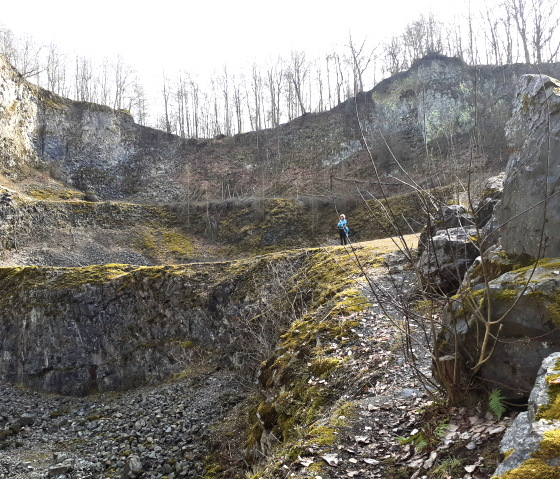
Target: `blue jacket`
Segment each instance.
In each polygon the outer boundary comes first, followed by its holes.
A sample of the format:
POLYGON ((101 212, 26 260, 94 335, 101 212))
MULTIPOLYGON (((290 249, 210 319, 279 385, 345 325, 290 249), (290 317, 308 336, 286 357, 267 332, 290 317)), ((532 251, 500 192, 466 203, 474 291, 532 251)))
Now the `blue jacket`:
POLYGON ((338 225, 337 225, 339 229, 346 230, 346 233, 348 233, 348 227, 346 226, 347 222, 347 220, 345 219, 341 219, 338 223, 338 225))

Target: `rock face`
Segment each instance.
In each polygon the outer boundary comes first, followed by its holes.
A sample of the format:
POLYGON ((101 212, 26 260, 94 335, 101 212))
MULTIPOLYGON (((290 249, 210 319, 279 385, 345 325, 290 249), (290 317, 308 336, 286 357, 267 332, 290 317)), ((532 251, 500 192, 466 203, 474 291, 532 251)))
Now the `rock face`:
MULTIPOLYGON (((0 377, 38 389, 70 395, 84 395, 93 391, 123 390, 147 383, 154 383, 186 368, 192 361, 192 347, 208 348, 216 354, 226 354, 229 346, 239 334, 240 319, 258 315, 259 301, 255 296, 255 285, 265 281, 264 272, 269 265, 276 264, 279 269, 285 256, 277 255, 271 258, 263 257, 243 262, 157 267, 136 267, 124 265, 93 266, 88 268, 40 268, 34 267, 0 268, 0 302, 2 313, 0 320, 0 377)), ((305 252, 290 256, 290 264, 297 265, 305 256, 305 252)))
MULTIPOLYGON (((555 351, 560 351, 560 320, 558 299, 560 294, 560 258, 537 268, 529 286, 514 308, 501 323, 501 331, 497 324, 493 325, 491 331, 494 336, 499 335, 493 354, 480 370, 479 375, 491 384, 499 384, 505 396, 511 399, 527 397, 530 392, 542 360, 555 351)), ((480 354, 481 340, 481 323, 477 324, 476 316, 469 305, 473 303, 486 319, 488 301, 492 306, 491 317, 492 321, 497 321, 508 311, 522 291, 531 272, 531 268, 522 268, 502 275, 489 283, 490 293, 490 301, 484 299, 484 287, 481 283, 470 290, 462 291, 448 313, 438 341, 444 351, 449 347, 454 348, 454 335, 456 330, 460 350, 468 367, 473 367, 480 354), (469 301, 464 297, 469 295, 469 301)), ((494 340, 490 338, 490 344, 487 354, 494 346, 494 340)))
MULTIPOLYGON (((334 176, 364 176, 371 172, 370 160, 365 158, 365 148, 356 119, 356 101, 366 138, 382 170, 388 173, 399 172, 385 145, 385 139, 407 168, 423 159, 426 144, 434 151, 444 151, 448 144, 446 136, 451 124, 456 145, 467 142, 474 120, 475 76, 479 111, 478 120, 489 153, 496 150, 496 159, 505 153, 503 127, 509 115, 514 80, 529 70, 523 65, 471 68, 457 59, 433 55, 417 62, 409 70, 382 81, 373 90, 341 104, 331 111, 305 115, 278 128, 211 140, 186 139, 136 124, 127 111, 116 111, 103 106, 64 99, 26 82, 4 59, 0 57, 0 132, 0 166, 12 176, 18 174, 14 169, 18 163, 39 163, 59 176, 68 184, 105 199, 129 198, 146 202, 166 202, 201 196, 204 190, 213 198, 222 198, 226 192, 234 196, 262 195, 263 166, 266 162, 266 182, 271 191, 296 192, 300 186, 301 170, 321 171, 333 168, 334 176)), ((549 75, 560 74, 560 64, 543 65, 549 75)), ((348 194, 348 183, 334 183, 334 190, 348 194)))
POLYGON ((560 82, 547 76, 525 75, 519 79, 513 103, 513 114, 506 126, 506 135, 511 152, 504 181, 505 186, 500 206, 497 210, 497 219, 500 225, 504 225, 501 229, 501 243, 507 252, 519 254, 525 253, 535 257, 538 255, 544 216, 544 206, 543 201, 546 195, 554 195, 548 201, 541 257, 560 257, 560 198, 557 194, 560 183, 560 82), (550 124, 550 143, 548 132, 550 124))
POLYGON ((560 477, 560 450, 557 445, 560 434, 560 425, 557 420, 539 419, 539 414, 550 405, 550 389, 559 386, 550 385, 548 381, 560 374, 560 368, 558 364, 560 353, 554 353, 544 360, 538 372, 537 378, 529 399, 529 410, 520 414, 504 436, 500 445, 500 451, 507 457, 498 467, 493 477, 510 477, 521 478, 560 477), (518 474, 513 476, 512 472, 518 474))
POLYGON ((499 175, 488 179, 485 185, 482 200, 477 205, 475 209, 475 217, 479 228, 485 228, 491 221, 495 210, 500 203, 503 191, 504 172, 499 175))

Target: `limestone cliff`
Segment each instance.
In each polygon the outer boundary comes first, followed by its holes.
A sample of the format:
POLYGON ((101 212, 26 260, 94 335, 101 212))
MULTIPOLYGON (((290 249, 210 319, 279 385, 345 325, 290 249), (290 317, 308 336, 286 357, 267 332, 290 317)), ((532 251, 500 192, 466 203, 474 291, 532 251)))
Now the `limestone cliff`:
MULTIPOLYGON (((347 101, 331 111, 305 115, 278 128, 211 140, 184 139, 135 124, 129 113, 97 105, 63 99, 26 82, 4 59, 0 59, 0 117, 2 136, 0 140, 0 163, 3 173, 17 179, 22 175, 15 166, 25 164, 38 164, 55 171, 69 185, 110 199, 127 198, 147 202, 177 201, 187 196, 195 198, 207 193, 212 198, 233 195, 249 196, 267 194, 291 194, 297 191, 325 188, 348 194, 349 184, 330 179, 330 173, 335 177, 371 177, 372 172, 356 118, 358 112, 368 143, 384 172, 394 173, 398 170, 385 145, 385 140, 407 169, 422 169, 426 150, 435 152, 435 158, 448 158, 450 151, 459 158, 475 121, 475 100, 478 108, 476 115, 483 145, 492 164, 499 164, 506 155, 503 127, 509 115, 515 80, 532 69, 523 65, 469 67, 456 59, 434 56, 416 62, 411 69, 381 82, 371 91, 347 101)), ((558 64, 546 65, 547 73, 560 74, 558 64)))

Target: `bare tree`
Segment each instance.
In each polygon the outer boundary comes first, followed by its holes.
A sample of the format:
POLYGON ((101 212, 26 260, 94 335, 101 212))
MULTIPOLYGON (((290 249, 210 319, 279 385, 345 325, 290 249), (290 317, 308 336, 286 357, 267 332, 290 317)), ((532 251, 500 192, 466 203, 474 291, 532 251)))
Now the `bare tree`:
POLYGON ((114 101, 113 108, 122 110, 131 81, 135 72, 131 67, 126 64, 122 56, 118 55, 115 59, 113 64, 113 68, 115 83, 114 101))
POLYGON ((297 100, 301 114, 307 113, 304 100, 303 94, 309 74, 309 66, 306 61, 304 52, 292 51, 291 54, 289 67, 287 71, 287 75, 289 82, 293 85, 295 96, 297 100))
POLYGON ((527 0, 504 0, 504 5, 507 10, 509 15, 515 20, 517 31, 523 46, 524 57, 527 64, 531 64, 531 58, 529 48, 530 39, 529 32, 529 18, 530 12, 527 4, 527 0))
POLYGON ((74 78, 75 88, 75 98, 79 101, 90 102, 94 101, 94 86, 93 67, 91 58, 76 56, 75 63, 75 74, 74 78))
POLYGON ((66 88, 66 55, 62 53, 58 45, 54 43, 51 43, 48 48, 46 69, 47 79, 46 89, 60 95, 64 95, 67 93, 66 88))
POLYGON ((557 2, 550 0, 532 0, 531 6, 532 34, 531 42, 534 50, 536 63, 543 63, 543 53, 546 48, 549 47, 551 62, 556 57, 560 48, 560 41, 555 45, 551 43, 555 33, 560 23, 560 17, 557 13, 557 2))
POLYGON ((145 126, 147 124, 148 114, 148 108, 146 96, 142 85, 137 77, 136 77, 132 83, 131 94, 130 98, 129 109, 138 124, 145 126))
POLYGON ((236 115, 237 133, 240 134, 243 130, 243 109, 242 105, 244 100, 242 91, 241 86, 243 80, 242 76, 236 83, 235 75, 232 80, 233 82, 233 98, 235 114, 236 115))
POLYGON ((163 74, 163 90, 162 90, 164 105, 164 119, 165 129, 167 133, 171 133, 170 112, 169 114, 170 104, 169 105, 170 98, 170 94, 169 81, 164 72, 163 74))
POLYGON ((405 69, 406 67, 406 61, 403 55, 403 47, 400 36, 395 35, 390 38, 390 40, 384 44, 385 58, 385 70, 389 75, 393 75, 405 69))
POLYGON ((111 105, 111 100, 113 95, 111 85, 112 85, 111 78, 111 65, 109 59, 103 58, 99 69, 99 73, 97 77, 99 101, 106 105, 111 105))
POLYGON ((267 65, 266 75, 267 74, 266 83, 268 90, 270 106, 269 115, 273 127, 278 127, 280 124, 281 109, 280 111, 282 87, 284 79, 283 68, 283 59, 279 56, 275 62, 267 65))
POLYGON ((365 38, 360 45, 354 43, 351 33, 349 32, 347 47, 350 49, 350 62, 353 74, 354 82, 354 94, 364 91, 363 75, 374 57, 374 54, 379 45, 375 47, 370 51, 364 52, 364 48, 366 43, 367 38, 365 38))

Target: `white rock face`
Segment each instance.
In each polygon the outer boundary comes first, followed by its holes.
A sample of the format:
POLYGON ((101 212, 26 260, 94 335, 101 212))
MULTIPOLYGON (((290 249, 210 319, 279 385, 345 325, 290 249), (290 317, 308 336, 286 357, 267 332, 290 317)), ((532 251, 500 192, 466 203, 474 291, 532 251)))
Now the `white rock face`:
POLYGON ((116 199, 130 196, 140 187, 145 187, 157 181, 158 200, 170 200, 180 189, 172 178, 178 165, 181 138, 135 124, 130 114, 125 111, 119 111, 100 105, 65 99, 33 85, 24 80, 5 59, 0 56, 0 166, 17 176, 17 166, 42 163, 52 167, 55 163, 65 176, 65 182, 86 191, 90 190, 105 198, 116 199))
POLYGON ((35 133, 37 113, 36 96, 26 81, 0 56, 0 164, 8 168, 14 168, 18 161, 34 160, 36 156, 32 140, 35 133))

